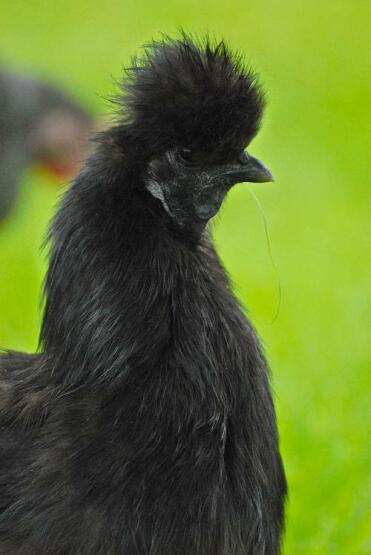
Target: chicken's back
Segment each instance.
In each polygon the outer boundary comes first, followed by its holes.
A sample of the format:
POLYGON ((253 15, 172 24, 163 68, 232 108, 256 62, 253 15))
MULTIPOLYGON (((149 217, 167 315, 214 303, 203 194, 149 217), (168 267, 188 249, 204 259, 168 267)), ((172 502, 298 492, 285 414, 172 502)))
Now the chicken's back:
POLYGON ((0 356, 0 422, 2 433, 9 427, 27 430, 41 423, 45 415, 50 397, 46 379, 47 373, 44 368, 43 358, 41 354, 33 354, 10 351, 0 356))
POLYGON ((9 485, 13 482, 12 477, 18 466, 24 462, 24 456, 35 435, 36 431, 40 429, 47 413, 48 401, 48 390, 41 376, 41 355, 16 352, 8 352, 0 356, 0 510, 5 509, 9 495, 9 485))

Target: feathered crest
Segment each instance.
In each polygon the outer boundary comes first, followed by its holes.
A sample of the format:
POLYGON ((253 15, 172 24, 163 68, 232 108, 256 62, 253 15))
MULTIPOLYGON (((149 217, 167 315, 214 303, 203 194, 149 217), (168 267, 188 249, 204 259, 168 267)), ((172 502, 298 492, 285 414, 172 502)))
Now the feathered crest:
POLYGON ((207 38, 203 41, 197 41, 183 33, 180 39, 165 38, 145 45, 141 56, 134 59, 131 68, 125 71, 125 77, 120 95, 116 98, 119 108, 119 125, 124 132, 137 141, 150 153, 157 153, 176 146, 180 146, 219 156, 228 156, 246 146, 257 132, 264 106, 264 95, 254 72, 245 68, 240 55, 231 52, 223 41, 216 43, 207 38))

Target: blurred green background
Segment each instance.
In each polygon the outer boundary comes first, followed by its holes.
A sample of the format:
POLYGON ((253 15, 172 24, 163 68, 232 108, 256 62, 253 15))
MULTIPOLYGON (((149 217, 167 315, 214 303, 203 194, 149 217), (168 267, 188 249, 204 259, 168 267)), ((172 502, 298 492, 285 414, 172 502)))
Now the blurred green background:
MULTIPOLYGON (((370 454, 366 447, 367 425, 370 416, 369 399, 371 347, 367 329, 370 313, 370 237, 369 126, 371 77, 368 40, 371 12, 370 0, 340 1, 251 0, 123 1, 73 0, 35 1, 2 2, 0 26, 0 58, 18 68, 32 70, 61 84, 99 115, 110 110, 104 99, 114 90, 113 80, 120 77, 121 69, 141 44, 162 32, 173 34, 181 27, 202 34, 205 30, 242 50, 250 62, 258 68, 270 97, 263 128, 249 150, 268 164, 277 179, 273 184, 241 186, 233 191, 215 227, 215 240, 238 293, 262 336, 272 368, 283 454, 290 488, 284 554, 371 554, 369 498, 371 493, 370 454), (248 188, 253 190, 264 210, 272 245, 272 260, 261 213, 248 188), (274 319, 279 293, 278 279, 283 293, 278 314, 274 319)), ((40 319, 39 294, 46 263, 39 249, 49 219, 61 190, 51 185, 47 178, 31 170, 24 176, 20 200, 11 218, 0 228, 0 346, 33 351, 36 347, 40 319)))

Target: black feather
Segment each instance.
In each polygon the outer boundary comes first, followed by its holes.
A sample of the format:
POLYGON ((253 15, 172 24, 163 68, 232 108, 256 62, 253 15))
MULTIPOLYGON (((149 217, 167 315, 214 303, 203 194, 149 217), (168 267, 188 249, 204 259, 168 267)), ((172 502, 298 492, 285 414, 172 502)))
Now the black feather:
POLYGON ((114 128, 102 135, 96 151, 65 196, 50 230, 50 264, 45 283, 46 301, 39 354, 8 353, 0 357, 0 553, 26 555, 74 554, 129 555, 254 555, 279 553, 285 486, 265 359, 254 331, 231 292, 228 279, 206 232, 198 241, 174 232, 162 207, 143 187, 144 159, 178 144, 220 152, 246 144, 256 132, 262 109, 262 96, 251 73, 245 73, 223 44, 201 47, 184 39, 154 44, 126 86, 124 115, 114 128))
POLYGON ((254 71, 246 69, 241 56, 230 51, 223 41, 215 42, 207 38, 203 41, 195 42, 184 33, 181 39, 173 40, 168 38, 145 45, 141 56, 134 58, 130 68, 126 70, 120 94, 113 99, 118 104, 118 125, 123 134, 123 145, 126 146, 126 136, 152 154, 157 154, 175 146, 179 146, 215 154, 216 159, 227 156, 247 146, 258 130, 265 103, 263 90, 254 71))

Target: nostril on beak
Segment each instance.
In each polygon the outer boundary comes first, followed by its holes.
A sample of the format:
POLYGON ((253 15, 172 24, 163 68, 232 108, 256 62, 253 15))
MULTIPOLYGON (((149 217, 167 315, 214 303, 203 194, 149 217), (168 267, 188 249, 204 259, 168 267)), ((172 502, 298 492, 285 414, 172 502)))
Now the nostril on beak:
POLYGON ((250 155, 245 151, 240 155, 239 160, 239 161, 242 165, 246 165, 249 164, 250 160, 250 155))

